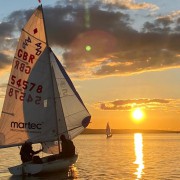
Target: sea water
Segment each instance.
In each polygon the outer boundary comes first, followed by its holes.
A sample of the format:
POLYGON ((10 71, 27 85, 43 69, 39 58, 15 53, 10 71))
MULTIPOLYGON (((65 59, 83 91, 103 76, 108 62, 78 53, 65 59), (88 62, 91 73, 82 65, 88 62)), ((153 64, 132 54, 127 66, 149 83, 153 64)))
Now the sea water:
MULTIPOLYGON (((78 152, 79 156, 77 163, 69 171, 59 172, 43 175, 25 177, 20 177, 12 176, 8 171, 8 167, 21 163, 19 155, 19 151, 18 147, 5 149, 0 149, 0 180, 19 180, 21 179, 34 180, 38 179, 55 180, 75 179, 80 180, 141 180, 180 180, 180 134, 176 133, 160 134, 148 134, 136 133, 134 134, 115 134, 110 138, 106 139, 106 135, 99 134, 93 135, 81 135, 74 139, 74 143, 78 152)), ((38 149, 39 147, 33 147, 38 149)))

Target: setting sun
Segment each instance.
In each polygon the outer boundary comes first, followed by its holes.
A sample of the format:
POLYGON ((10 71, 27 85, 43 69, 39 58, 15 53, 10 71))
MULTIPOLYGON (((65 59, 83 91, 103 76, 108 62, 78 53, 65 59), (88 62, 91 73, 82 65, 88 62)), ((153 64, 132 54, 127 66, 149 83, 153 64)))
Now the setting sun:
POLYGON ((138 108, 139 109, 135 109, 132 113, 132 117, 133 115, 134 120, 138 121, 142 120, 143 116, 143 111, 142 110, 138 108))

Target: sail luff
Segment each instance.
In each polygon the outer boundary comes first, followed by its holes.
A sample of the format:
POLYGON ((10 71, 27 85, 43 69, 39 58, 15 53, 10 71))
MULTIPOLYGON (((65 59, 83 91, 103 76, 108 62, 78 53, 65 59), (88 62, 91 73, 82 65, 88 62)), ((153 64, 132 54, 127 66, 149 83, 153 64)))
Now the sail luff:
POLYGON ((47 47, 49 47, 48 38, 47 36, 46 23, 44 15, 44 12, 42 4, 40 6, 42 11, 43 23, 44 21, 43 25, 44 23, 44 28, 45 36, 47 47))

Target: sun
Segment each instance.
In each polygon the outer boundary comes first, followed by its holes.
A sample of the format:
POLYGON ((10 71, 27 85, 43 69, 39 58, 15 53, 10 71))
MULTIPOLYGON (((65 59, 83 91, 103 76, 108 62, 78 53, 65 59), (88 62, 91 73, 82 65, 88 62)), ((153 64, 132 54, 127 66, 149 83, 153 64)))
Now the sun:
POLYGON ((132 116, 135 121, 141 121, 142 120, 144 115, 142 110, 140 108, 138 108, 134 110, 133 109, 132 116))

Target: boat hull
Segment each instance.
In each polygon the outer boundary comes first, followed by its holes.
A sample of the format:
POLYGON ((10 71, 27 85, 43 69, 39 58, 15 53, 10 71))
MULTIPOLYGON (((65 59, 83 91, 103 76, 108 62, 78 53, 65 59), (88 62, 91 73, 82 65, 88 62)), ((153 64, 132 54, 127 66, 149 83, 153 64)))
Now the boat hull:
POLYGON ((42 158, 42 162, 44 163, 38 164, 30 162, 21 164, 20 165, 8 168, 10 173, 14 175, 32 175, 44 173, 48 173, 52 172, 61 171, 67 169, 75 163, 76 163, 77 159, 78 159, 78 155, 77 154, 72 157, 66 158, 55 159, 55 160, 48 161, 48 157, 42 158))
POLYGON ((107 139, 108 138, 112 137, 112 133, 111 135, 107 135, 107 139))

